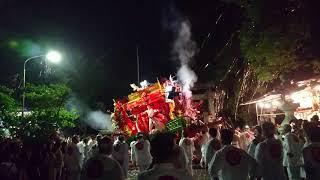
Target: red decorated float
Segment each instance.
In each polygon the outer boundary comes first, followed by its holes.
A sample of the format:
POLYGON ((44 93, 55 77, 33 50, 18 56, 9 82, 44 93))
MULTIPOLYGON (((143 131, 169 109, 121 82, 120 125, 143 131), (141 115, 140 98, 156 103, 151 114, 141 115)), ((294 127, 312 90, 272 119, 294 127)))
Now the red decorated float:
POLYGON ((153 84, 149 84, 145 81, 143 82, 141 87, 131 84, 134 92, 128 95, 126 99, 114 100, 113 124, 117 130, 125 134, 130 137, 138 133, 138 132, 151 133, 155 131, 160 131, 167 130, 172 131, 181 130, 185 125, 190 123, 197 118, 201 104, 192 102, 191 97, 187 98, 185 94, 182 91, 182 85, 175 81, 170 76, 169 80, 167 79, 157 82, 153 84))

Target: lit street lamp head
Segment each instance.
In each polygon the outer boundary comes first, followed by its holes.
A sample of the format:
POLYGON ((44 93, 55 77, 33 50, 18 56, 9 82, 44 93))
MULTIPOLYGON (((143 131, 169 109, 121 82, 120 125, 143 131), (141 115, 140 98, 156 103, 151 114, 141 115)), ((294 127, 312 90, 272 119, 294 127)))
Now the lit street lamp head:
POLYGON ((51 51, 46 55, 46 59, 51 62, 56 64, 60 62, 61 60, 61 54, 56 51, 51 51))

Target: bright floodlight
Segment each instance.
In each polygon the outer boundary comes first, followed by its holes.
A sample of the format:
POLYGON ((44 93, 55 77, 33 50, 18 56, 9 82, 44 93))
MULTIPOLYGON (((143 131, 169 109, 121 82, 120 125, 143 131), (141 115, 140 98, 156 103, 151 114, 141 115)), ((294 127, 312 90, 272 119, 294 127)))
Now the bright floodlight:
POLYGON ((56 51, 51 51, 46 55, 46 59, 51 62, 54 63, 59 63, 61 60, 61 54, 56 51))

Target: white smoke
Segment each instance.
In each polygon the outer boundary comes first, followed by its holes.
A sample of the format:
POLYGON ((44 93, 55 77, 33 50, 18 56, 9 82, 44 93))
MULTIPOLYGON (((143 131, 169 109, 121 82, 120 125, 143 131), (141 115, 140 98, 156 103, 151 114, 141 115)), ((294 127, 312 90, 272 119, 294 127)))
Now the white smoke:
POLYGON ((73 109, 77 110, 76 111, 80 116, 81 121, 85 122, 87 125, 94 129, 99 130, 104 130, 113 131, 111 116, 111 115, 99 110, 93 110, 86 104, 82 101, 78 99, 75 95, 71 95, 73 96, 71 97, 67 104, 67 108, 71 110, 73 109))
POLYGON ((84 119, 84 120, 91 128, 99 130, 103 129, 106 130, 113 132, 111 131, 115 131, 114 130, 112 126, 111 115, 105 113, 101 111, 92 111, 88 113, 84 119))
POLYGON ((178 32, 177 37, 174 44, 174 48, 173 50, 174 54, 180 62, 180 67, 177 74, 178 79, 182 82, 183 86, 183 91, 188 99, 192 96, 191 88, 195 85, 194 84, 197 80, 197 76, 195 72, 193 71, 189 65, 193 58, 196 52, 196 43, 192 40, 191 27, 190 23, 188 21, 184 21, 180 23, 178 32))

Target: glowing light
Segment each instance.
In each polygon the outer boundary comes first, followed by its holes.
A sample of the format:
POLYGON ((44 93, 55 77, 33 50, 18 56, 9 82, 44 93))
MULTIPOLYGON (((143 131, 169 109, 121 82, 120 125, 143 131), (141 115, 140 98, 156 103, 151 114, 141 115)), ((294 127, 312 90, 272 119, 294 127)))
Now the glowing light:
POLYGON ((281 105, 280 101, 272 101, 271 103, 273 107, 279 107, 281 105))
POLYGON ((258 102, 258 106, 261 108, 265 108, 268 109, 272 107, 270 103, 268 103, 260 102, 259 104, 258 102))
POLYGON ((258 106, 261 108, 265 107, 264 106, 264 103, 260 102, 259 104, 258 102, 258 106))
POLYGON ((314 89, 318 91, 320 91, 320 85, 319 85, 314 88, 314 89))
POLYGON ((308 108, 313 106, 313 104, 312 93, 309 91, 303 91, 301 92, 297 92, 292 94, 290 97, 293 101, 294 103, 298 103, 300 104, 300 108, 308 108))
POLYGON ((271 104, 269 103, 265 103, 264 106, 264 108, 268 109, 271 108, 271 104))
POLYGON ((61 54, 56 51, 51 51, 46 55, 46 59, 51 62, 56 64, 60 62, 62 57, 61 58, 61 54))

